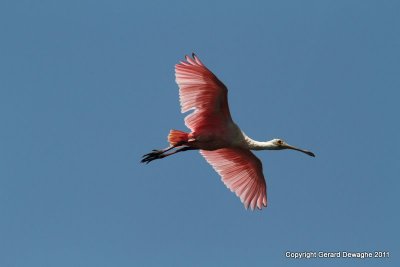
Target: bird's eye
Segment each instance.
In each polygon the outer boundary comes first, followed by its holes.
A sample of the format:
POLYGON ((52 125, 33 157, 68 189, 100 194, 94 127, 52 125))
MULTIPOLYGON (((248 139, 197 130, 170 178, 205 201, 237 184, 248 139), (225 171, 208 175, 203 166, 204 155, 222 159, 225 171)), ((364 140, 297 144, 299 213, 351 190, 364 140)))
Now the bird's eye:
POLYGON ((278 140, 277 142, 280 146, 281 144, 282 146, 283 142, 282 140, 278 140))

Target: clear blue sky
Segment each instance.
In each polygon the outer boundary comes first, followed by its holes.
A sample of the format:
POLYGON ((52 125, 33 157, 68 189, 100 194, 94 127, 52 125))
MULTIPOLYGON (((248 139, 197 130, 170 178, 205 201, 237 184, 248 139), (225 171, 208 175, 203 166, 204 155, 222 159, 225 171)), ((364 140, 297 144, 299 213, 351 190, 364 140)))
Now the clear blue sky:
POLYGON ((400 58, 400 3, 396 1, 252 1, 245 4, 240 1, 0 1, 0 267, 86 266, 318 266, 399 266, 399 228, 400 144, 399 140, 400 58), (291 151, 256 153, 263 162, 268 186, 269 207, 261 212, 246 211, 235 195, 225 188, 219 177, 197 152, 188 152, 147 165, 139 164, 140 156, 152 149, 165 147, 169 128, 186 129, 179 109, 178 90, 174 80, 174 64, 193 51, 228 86, 231 111, 235 120, 248 135, 260 141, 280 137, 292 144, 315 151, 316 159, 291 151), (295 260, 285 258, 285 251, 376 251, 390 251, 390 259, 348 260, 295 260))

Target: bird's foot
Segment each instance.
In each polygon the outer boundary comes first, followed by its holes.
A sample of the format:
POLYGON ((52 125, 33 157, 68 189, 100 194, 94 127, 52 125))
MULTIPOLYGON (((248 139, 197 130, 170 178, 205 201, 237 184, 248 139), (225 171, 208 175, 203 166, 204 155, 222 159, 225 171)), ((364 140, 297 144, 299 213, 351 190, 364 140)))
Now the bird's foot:
POLYGON ((163 153, 166 151, 162 150, 151 150, 153 151, 149 153, 142 156, 142 158, 141 163, 145 163, 147 164, 154 160, 164 158, 164 157, 163 153))

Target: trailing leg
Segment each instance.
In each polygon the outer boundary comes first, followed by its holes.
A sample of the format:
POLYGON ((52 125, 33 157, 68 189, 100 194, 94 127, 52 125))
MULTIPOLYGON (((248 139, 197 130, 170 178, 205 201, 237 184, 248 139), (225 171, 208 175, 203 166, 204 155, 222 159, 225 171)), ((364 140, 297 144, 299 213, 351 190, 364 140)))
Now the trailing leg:
POLYGON ((153 150, 149 153, 144 155, 142 158, 141 162, 146 164, 156 159, 160 159, 173 154, 184 151, 190 150, 194 149, 187 145, 190 141, 189 138, 190 134, 182 131, 176 130, 170 130, 170 132, 168 136, 168 141, 171 145, 167 148, 162 150, 153 150), (173 152, 169 153, 165 153, 175 148, 179 148, 173 152))
POLYGON ((164 153, 166 152, 174 148, 175 147, 170 147, 164 150, 153 150, 153 152, 151 152, 143 156, 143 158, 141 161, 142 163, 146 163, 147 164, 154 160, 159 159, 166 158, 164 157, 170 156, 177 153, 190 150, 197 150, 197 148, 195 148, 187 146, 182 146, 184 147, 179 148, 174 151, 169 153, 164 153))
POLYGON ((160 150, 153 149, 152 152, 146 154, 142 156, 142 158, 141 162, 144 163, 144 162, 148 163, 153 160, 156 159, 160 158, 160 156, 164 153, 169 151, 175 148, 175 146, 170 146, 170 147, 160 150))

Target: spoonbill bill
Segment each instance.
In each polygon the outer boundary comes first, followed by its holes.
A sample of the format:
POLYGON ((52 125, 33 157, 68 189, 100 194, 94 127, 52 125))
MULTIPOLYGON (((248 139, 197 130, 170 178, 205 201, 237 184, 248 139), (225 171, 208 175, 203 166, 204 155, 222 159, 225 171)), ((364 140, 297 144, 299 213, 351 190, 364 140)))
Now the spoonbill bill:
POLYGON ((186 56, 185 60, 175 65, 175 71, 176 81, 179 87, 179 95, 182 114, 194 110, 185 117, 185 124, 191 131, 170 130, 168 137, 169 147, 161 150, 155 150, 143 156, 141 162, 148 163, 154 160, 164 158, 180 152, 191 150, 199 150, 201 154, 220 176, 224 184, 239 197, 245 208, 260 209, 267 206, 266 182, 263 174, 261 161, 250 150, 278 150, 289 149, 302 152, 310 156, 315 157, 314 153, 290 145, 281 139, 273 139, 269 141, 256 141, 247 136, 232 119, 229 109, 227 95, 228 91, 226 87, 200 60, 193 52, 192 57, 186 56))

